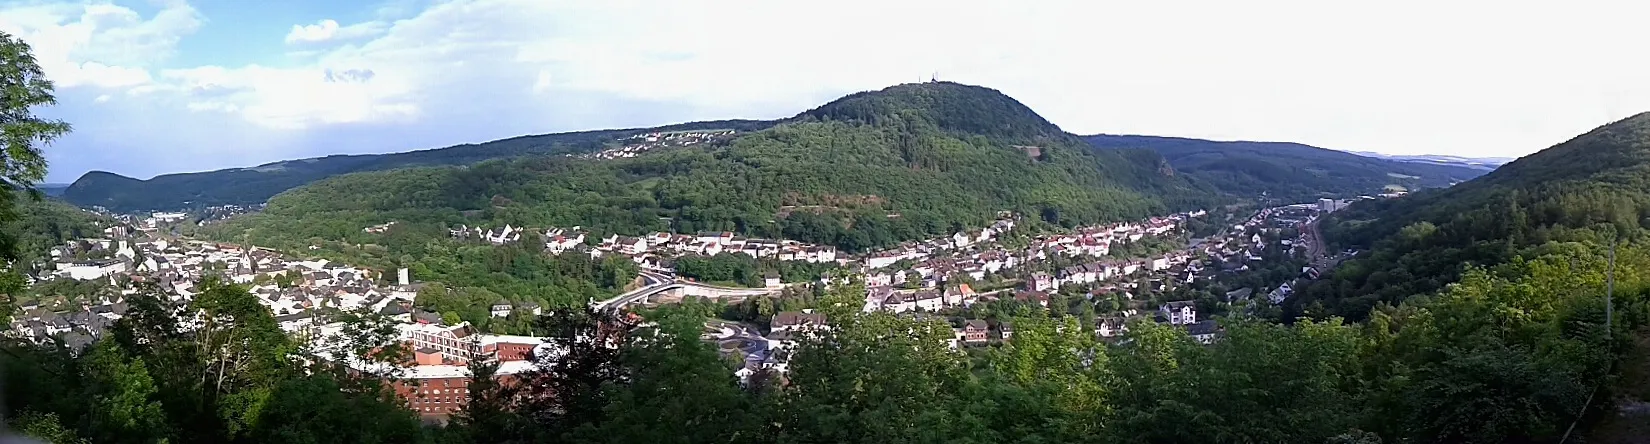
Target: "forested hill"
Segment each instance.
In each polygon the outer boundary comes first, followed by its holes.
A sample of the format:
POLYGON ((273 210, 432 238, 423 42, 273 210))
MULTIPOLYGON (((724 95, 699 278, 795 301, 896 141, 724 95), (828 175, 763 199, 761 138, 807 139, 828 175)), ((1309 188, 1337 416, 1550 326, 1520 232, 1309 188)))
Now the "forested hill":
POLYGON ((69 240, 100 237, 102 228, 112 223, 110 219, 79 209, 74 206, 52 198, 34 199, 26 195, 19 194, 15 198, 15 217, 6 217, 0 224, 0 242, 15 242, 11 245, 0 245, 0 256, 14 254, 26 263, 43 259, 51 247, 58 246, 69 240))
POLYGON ((638 234, 659 230, 681 232, 720 230, 830 244, 852 251, 952 233, 961 228, 983 226, 1000 210, 1015 210, 1053 224, 1068 225, 1137 218, 1206 203, 1210 195, 1179 176, 1160 157, 1146 150, 1094 151, 1012 99, 988 88, 941 82, 903 85, 849 96, 794 117, 775 127, 711 143, 620 159, 590 160, 552 156, 485 162, 467 167, 419 168, 348 175, 319 182, 276 196, 263 213, 229 225, 265 243, 313 238, 368 243, 388 242, 362 232, 363 227, 398 220, 389 238, 441 236, 450 225, 582 226, 613 233, 638 234))
POLYGON ((1366 312, 1378 301, 1394 301, 1413 294, 1429 292, 1459 278, 1463 263, 1497 265, 1519 255, 1532 256, 1559 245, 1602 245, 1618 233, 1625 243, 1644 240, 1643 222, 1650 213, 1650 112, 1605 125, 1568 141, 1507 164, 1481 178, 1447 189, 1415 194, 1399 199, 1362 202, 1329 218, 1323 227, 1333 244, 1370 249, 1362 258, 1342 267, 1331 284, 1303 296, 1300 303, 1322 302, 1330 310, 1355 315, 1366 312))
POLYGON ((1130 148, 1151 149, 1163 155, 1176 170, 1230 193, 1251 197, 1264 192, 1272 196, 1288 200, 1305 200, 1325 196, 1371 195, 1393 185, 1408 190, 1445 187, 1483 175, 1487 171, 1463 166, 1430 164, 1375 158, 1295 143, 1276 142, 1222 141, 1169 137, 1100 134, 1082 137, 1090 144, 1101 149, 1130 148))
POLYGON ((740 131, 753 131, 771 126, 776 122, 747 120, 726 120, 686 123, 653 128, 643 128, 585 131, 516 137, 477 144, 464 144, 443 148, 386 154, 340 155, 277 162, 251 167, 202 172, 160 175, 146 181, 102 171, 88 172, 60 192, 64 199, 80 206, 102 206, 117 211, 168 210, 230 204, 244 205, 262 203, 280 192, 318 180, 341 174, 415 166, 460 165, 494 159, 530 155, 545 155, 594 152, 611 147, 617 139, 649 132, 730 129, 740 131))

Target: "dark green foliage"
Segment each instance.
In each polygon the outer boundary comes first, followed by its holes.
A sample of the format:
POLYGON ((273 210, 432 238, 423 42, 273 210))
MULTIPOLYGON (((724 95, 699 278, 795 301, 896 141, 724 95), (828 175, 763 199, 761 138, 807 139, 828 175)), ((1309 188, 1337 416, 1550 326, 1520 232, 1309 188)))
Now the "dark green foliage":
POLYGON ((36 60, 28 43, 5 32, 0 32, 0 98, 0 150, 0 259, 17 259, 21 252, 35 252, 41 237, 57 235, 75 228, 67 218, 54 217, 61 209, 39 204, 40 194, 35 187, 46 175, 47 163, 41 149, 71 131, 71 125, 60 120, 46 119, 35 114, 36 109, 56 104, 54 86, 36 60), (32 224, 45 224, 50 226, 36 226, 32 224))
POLYGON ((338 155, 278 162, 247 168, 237 168, 206 172, 161 175, 148 180, 141 180, 101 171, 88 172, 61 192, 67 201, 84 206, 100 205, 115 211, 169 210, 231 204, 243 205, 258 204, 283 191, 339 174, 429 165, 462 165, 493 159, 532 155, 556 155, 599 151, 620 138, 647 132, 728 129, 750 131, 770 127, 774 122, 739 120, 684 123, 654 128, 603 130, 524 136, 477 144, 466 144, 443 148, 387 154, 355 155, 338 155))
POLYGON ((275 386, 269 398, 264 400, 256 426, 249 434, 257 442, 280 443, 416 443, 424 434, 417 416, 386 390, 378 393, 353 391, 330 375, 311 375, 283 380, 275 386))
POLYGON ((26 265, 41 261, 49 248, 60 245, 70 240, 101 236, 100 226, 111 222, 107 218, 88 212, 54 199, 48 198, 35 199, 24 193, 17 193, 11 208, 14 217, 0 220, 0 241, 10 244, 0 244, 0 252, 19 259, 26 265))
POLYGON ((1169 137, 1111 135, 1082 136, 1089 144, 1102 149, 1137 148, 1150 149, 1162 155, 1176 171, 1211 187, 1236 196, 1251 197, 1266 193, 1271 197, 1293 202, 1306 201, 1324 196, 1374 195, 1389 185, 1397 185, 1409 190, 1444 187, 1484 175, 1486 171, 1461 166, 1439 165, 1380 159, 1293 143, 1265 142, 1225 142, 1169 137))
MULTIPOLYGON (((188 309, 203 316, 195 329, 181 326, 170 303, 148 291, 128 296, 131 306, 128 316, 118 321, 112 333, 78 356, 63 348, 31 346, 10 338, 1 343, 0 370, 4 375, 6 417, 26 432, 58 442, 73 442, 73 436, 100 443, 209 442, 367 443, 418 442, 426 437, 416 417, 379 378, 347 372, 322 360, 306 366, 299 358, 303 347, 278 329, 271 315, 245 289, 209 281, 188 309), (19 419, 17 412, 34 412, 19 419)), ((373 345, 350 340, 347 349, 393 349, 394 328, 388 338, 379 335, 373 345)), ((344 331, 383 331, 382 324, 375 328, 352 320, 344 331)), ((373 337, 365 333, 352 339, 373 337)))
POLYGON ((975 134, 997 139, 1031 141, 1041 139, 1062 138, 1066 136, 1060 129, 1017 101, 993 89, 948 82, 899 85, 882 90, 856 93, 800 114, 797 120, 853 121, 872 124, 891 123, 896 120, 912 120, 928 122, 942 130, 964 134, 975 134))
POLYGON ((723 253, 708 257, 695 255, 681 257, 676 260, 676 275, 704 282, 730 283, 748 287, 759 287, 763 285, 763 276, 758 272, 755 259, 747 255, 736 253, 723 253))

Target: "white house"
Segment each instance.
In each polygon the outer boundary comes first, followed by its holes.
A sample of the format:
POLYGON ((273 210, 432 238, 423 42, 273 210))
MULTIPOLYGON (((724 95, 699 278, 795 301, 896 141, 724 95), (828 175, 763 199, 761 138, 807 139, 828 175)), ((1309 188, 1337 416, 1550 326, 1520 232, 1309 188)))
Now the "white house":
POLYGON ((900 260, 901 256, 894 254, 883 253, 878 255, 867 257, 864 262, 866 267, 870 269, 875 269, 889 266, 900 260))
POLYGON ((490 306, 491 317, 505 317, 510 314, 514 307, 509 301, 501 299, 490 306))
POLYGON ((1127 332, 1127 328, 1126 324, 1122 318, 1103 318, 1098 321, 1096 328, 1096 332, 1099 336, 1107 338, 1118 336, 1127 332))
POLYGON ((627 254, 640 254, 647 251, 648 245, 645 240, 641 238, 625 237, 619 237, 616 243, 616 249, 627 254))
POLYGON ((1215 340, 1221 330, 1215 320, 1205 320, 1205 321, 1188 324, 1184 326, 1188 334, 1198 341, 1203 344, 1210 344, 1215 340))
POLYGON ((1196 322, 1196 313, 1195 302, 1191 301, 1178 301, 1165 304, 1160 307, 1160 312, 1170 325, 1189 325, 1196 322))

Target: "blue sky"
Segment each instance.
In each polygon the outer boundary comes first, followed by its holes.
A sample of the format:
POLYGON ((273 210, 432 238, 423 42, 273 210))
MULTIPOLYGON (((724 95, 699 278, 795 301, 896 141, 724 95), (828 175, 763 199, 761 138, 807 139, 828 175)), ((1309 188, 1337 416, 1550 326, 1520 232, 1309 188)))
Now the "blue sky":
POLYGON ((389 1, 245 0, 0 1, 0 30, 27 40, 58 87, 59 105, 40 112, 74 123, 76 132, 45 149, 52 164, 48 182, 69 182, 90 169, 145 178, 162 173, 208 170, 330 154, 403 151, 547 132, 656 125, 694 120, 785 117, 846 93, 918 80, 937 70, 943 79, 995 87, 1026 103, 1068 131, 1292 141, 1348 150, 1514 157, 1538 150, 1612 120, 1650 110, 1650 66, 1635 46, 1650 36, 1637 20, 1650 14, 1650 5, 1627 1, 1523 2, 1397 0, 1366 5, 1300 0, 1142 2, 1134 1, 840 0, 828 2, 745 0, 393 0, 389 1))

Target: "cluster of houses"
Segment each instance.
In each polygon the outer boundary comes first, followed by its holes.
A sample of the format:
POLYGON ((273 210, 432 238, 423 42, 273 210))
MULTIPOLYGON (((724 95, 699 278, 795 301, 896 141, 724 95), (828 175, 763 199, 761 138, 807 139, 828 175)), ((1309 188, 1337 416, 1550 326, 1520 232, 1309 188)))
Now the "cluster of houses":
MULTIPOLYGON (((836 247, 810 244, 789 240, 775 240, 738 236, 731 232, 702 232, 695 234, 677 234, 658 232, 639 237, 614 235, 593 239, 579 227, 567 228, 550 228, 541 233, 545 250, 552 254, 571 252, 598 257, 609 254, 617 254, 632 258, 636 262, 660 267, 666 259, 684 255, 699 255, 712 256, 723 253, 745 254, 754 258, 770 258, 782 261, 801 261, 817 263, 841 263, 836 247)), ((503 227, 488 229, 462 225, 448 230, 455 239, 475 240, 500 245, 519 242, 528 229, 509 225, 503 227)))
MULTIPOLYGON (((1148 236, 1158 237, 1178 234, 1188 218, 1205 216, 1206 212, 1200 210, 1136 222, 1108 224, 1081 228, 1070 234, 1037 237, 1022 249, 1009 249, 990 241, 1013 228, 1013 219, 1002 219, 975 235, 960 233, 951 237, 906 245, 896 249, 871 255, 863 260, 863 278, 868 289, 864 311, 930 311, 973 303, 977 295, 966 285, 945 285, 965 276, 976 281, 985 279, 987 274, 1003 274, 1023 266, 1045 260, 1057 255, 1071 257, 1107 257, 1113 245, 1138 241, 1148 236), (890 266, 901 261, 915 262, 909 269, 890 266)), ((1177 252, 1155 258, 1136 260, 1105 260, 1063 271, 1061 277, 1073 283, 1093 283, 1147 271, 1162 270, 1189 260, 1190 254, 1177 252)), ((1047 294, 1062 283, 1047 273, 1031 273, 1026 291, 1015 296, 1047 303, 1047 294)))
POLYGON ((363 231, 370 234, 381 234, 386 232, 398 222, 394 221, 391 221, 386 223, 372 226, 364 228, 363 231))
MULTIPOLYGON (((930 242, 928 248, 905 248, 899 260, 922 260, 909 270, 880 270, 866 266, 864 277, 868 286, 864 311, 931 312, 969 305, 979 300, 1007 297, 1047 307, 1051 295, 1071 286, 1082 288, 1086 297, 1101 292, 1120 291, 1134 299, 1130 291, 1165 291, 1173 280, 1186 283, 1249 270, 1267 248, 1282 248, 1292 255, 1309 249, 1306 235, 1269 244, 1259 233, 1302 227, 1327 210, 1313 203, 1264 208, 1215 237, 1195 240, 1188 248, 1163 253, 1154 257, 1129 260, 1106 258, 1112 245, 1139 240, 1144 237, 1177 234, 1187 218, 1205 216, 1205 211, 1183 213, 1145 221, 1084 228, 1072 234, 1039 238, 1021 251, 1006 251, 995 247, 970 249, 939 248, 940 241, 930 242), (988 294, 977 293, 967 285, 946 284, 960 274, 979 280, 984 272, 999 273, 1018 266, 1046 260, 1055 255, 1099 257, 1097 261, 1069 266, 1050 272, 1031 272, 1018 291, 999 291, 988 294), (922 280, 909 286, 910 279, 922 280)), ((1165 303, 1151 317, 1157 322, 1182 328, 1199 341, 1212 341, 1219 329, 1214 320, 1198 320, 1192 301, 1165 303)), ((994 334, 983 321, 969 320, 956 330, 960 344, 981 345, 991 338, 1008 338, 1013 326, 997 326, 994 334)), ((1225 294, 1228 302, 1264 297, 1267 302, 1278 305, 1293 293, 1294 280, 1269 289, 1242 288, 1225 294)), ((1142 316, 1137 310, 1128 309, 1096 320, 1095 332, 1102 337, 1115 337, 1126 331, 1127 319, 1142 316)), ((1302 277, 1315 280, 1318 271, 1309 267, 1302 270, 1302 277)))
POLYGON ((733 135, 736 131, 730 130, 718 131, 694 131, 656 132, 640 134, 619 140, 622 146, 591 153, 565 155, 569 157, 595 159, 606 159, 629 158, 635 157, 643 153, 663 148, 686 147, 733 135))
MULTIPOLYGON (((199 293, 200 278, 210 273, 247 286, 260 303, 270 310, 285 331, 299 332, 312 327, 331 312, 367 309, 390 313, 410 313, 407 308, 416 295, 418 285, 411 283, 406 270, 401 269, 394 284, 382 284, 379 272, 323 260, 294 260, 272 250, 203 242, 176 242, 161 240, 142 242, 106 239, 93 239, 52 248, 50 271, 29 278, 36 282, 53 279, 69 279, 100 282, 112 288, 111 296, 87 300, 51 298, 23 303, 7 334, 42 342, 62 334, 67 342, 83 345, 102 336, 106 328, 126 312, 125 297, 138 293, 140 285, 152 285, 173 303, 186 303, 199 293), (97 260, 73 260, 88 255, 77 249, 91 248, 97 260)), ((539 311, 537 306, 500 301, 492 307, 494 314, 503 316, 514 310, 539 311)), ((424 313, 424 321, 439 320, 439 315, 424 313)))
MULTIPOLYGON (((1047 306, 1050 294, 1072 284, 1089 290, 1126 277, 1148 278, 1155 286, 1176 279, 1188 282, 1222 272, 1241 272, 1268 247, 1255 231, 1302 226, 1327 209, 1314 203, 1263 209, 1216 238, 1199 240, 1187 248, 1152 257, 1122 260, 1108 257, 1115 246, 1151 237, 1179 235, 1188 219, 1206 216, 1202 210, 1131 222, 1084 227, 1067 234, 1036 237, 1023 247, 1011 249, 996 241, 1015 228, 1015 219, 1006 215, 986 227, 856 257, 841 256, 834 248, 791 241, 748 238, 725 232, 678 234, 660 232, 638 237, 612 235, 595 239, 579 228, 552 228, 536 233, 551 254, 623 255, 645 265, 686 254, 738 253, 760 258, 841 264, 858 272, 868 287, 864 308, 920 316, 990 298, 1008 297, 1047 306), (1023 288, 982 293, 954 281, 963 276, 982 281, 988 273, 999 275, 1056 257, 1092 257, 1096 260, 1055 270, 1027 273, 1023 288)), ((130 241, 116 240, 130 233, 108 233, 112 238, 75 242, 53 249, 50 272, 35 278, 105 281, 119 289, 116 295, 68 303, 44 301, 24 305, 8 333, 41 341, 55 336, 81 346, 96 339, 127 310, 124 297, 135 293, 138 284, 154 283, 171 301, 186 302, 199 292, 197 281, 209 272, 246 285, 276 317, 284 330, 311 338, 331 327, 326 312, 368 309, 404 320, 404 339, 417 345, 415 378, 431 381, 404 394, 438 401, 415 401, 421 413, 444 414, 457 407, 450 392, 426 392, 442 382, 462 393, 463 362, 480 356, 520 363, 540 340, 479 334, 467 324, 444 325, 440 315, 410 307, 418 288, 401 269, 391 285, 374 271, 321 260, 295 260, 266 249, 200 242, 130 241), (77 250, 86 248, 100 250, 93 256, 77 250)), ((822 314, 787 312, 776 316, 761 359, 747 367, 784 370, 790 337, 825 325, 822 314)), ((1157 308, 1156 321, 1182 328, 1199 340, 1210 341, 1219 331, 1213 320, 1199 320, 1192 302, 1172 302, 1157 308)), ((975 345, 1013 337, 1013 325, 966 319, 955 328, 955 345, 975 345)), ((494 228, 459 226, 449 231, 453 237, 500 245, 519 242, 530 229, 508 225, 494 228)), ((1140 316, 1134 309, 1096 320, 1095 331, 1104 338, 1124 333, 1127 318, 1140 316)), ((500 300, 491 307, 492 316, 507 316, 516 311, 539 312, 539 307, 500 300)), ((1290 295, 1291 282, 1262 293, 1275 303, 1290 295)), ((1305 237, 1281 240, 1278 247, 1296 251, 1307 248, 1305 237)), ((1229 300, 1256 297, 1256 289, 1238 289, 1227 295, 1229 300)), ((151 220, 181 221, 182 215, 156 213, 151 220)), ((368 233, 389 231, 396 222, 363 228, 368 233)))
MULTIPOLYGON (((139 284, 154 284, 169 302, 180 308, 199 293, 198 282, 209 272, 248 286, 252 294, 274 314, 280 328, 294 336, 314 343, 324 352, 335 345, 328 342, 344 328, 331 316, 342 311, 370 309, 399 321, 400 338, 414 351, 411 361, 396 366, 399 378, 395 388, 425 418, 439 420, 463 406, 470 359, 497 359, 501 364, 497 374, 504 379, 533 368, 528 358, 542 351, 544 340, 534 337, 483 334, 466 322, 445 326, 440 315, 411 307, 419 285, 410 282, 407 269, 399 269, 394 284, 380 285, 377 272, 322 260, 294 260, 271 250, 202 242, 171 242, 163 240, 140 242, 106 239, 92 239, 53 248, 54 270, 36 279, 70 279, 101 282, 113 288, 109 295, 74 301, 35 301, 23 303, 5 334, 39 343, 58 340, 77 351, 106 335, 109 328, 129 312, 126 298, 137 293, 139 284), (68 258, 86 256, 82 250, 88 247, 107 259, 77 262, 68 258)), ((541 309, 532 303, 516 304, 502 300, 490 306, 493 316, 506 316, 518 309, 538 314, 541 309)), ((370 363, 350 362, 359 371, 376 371, 370 363)))

